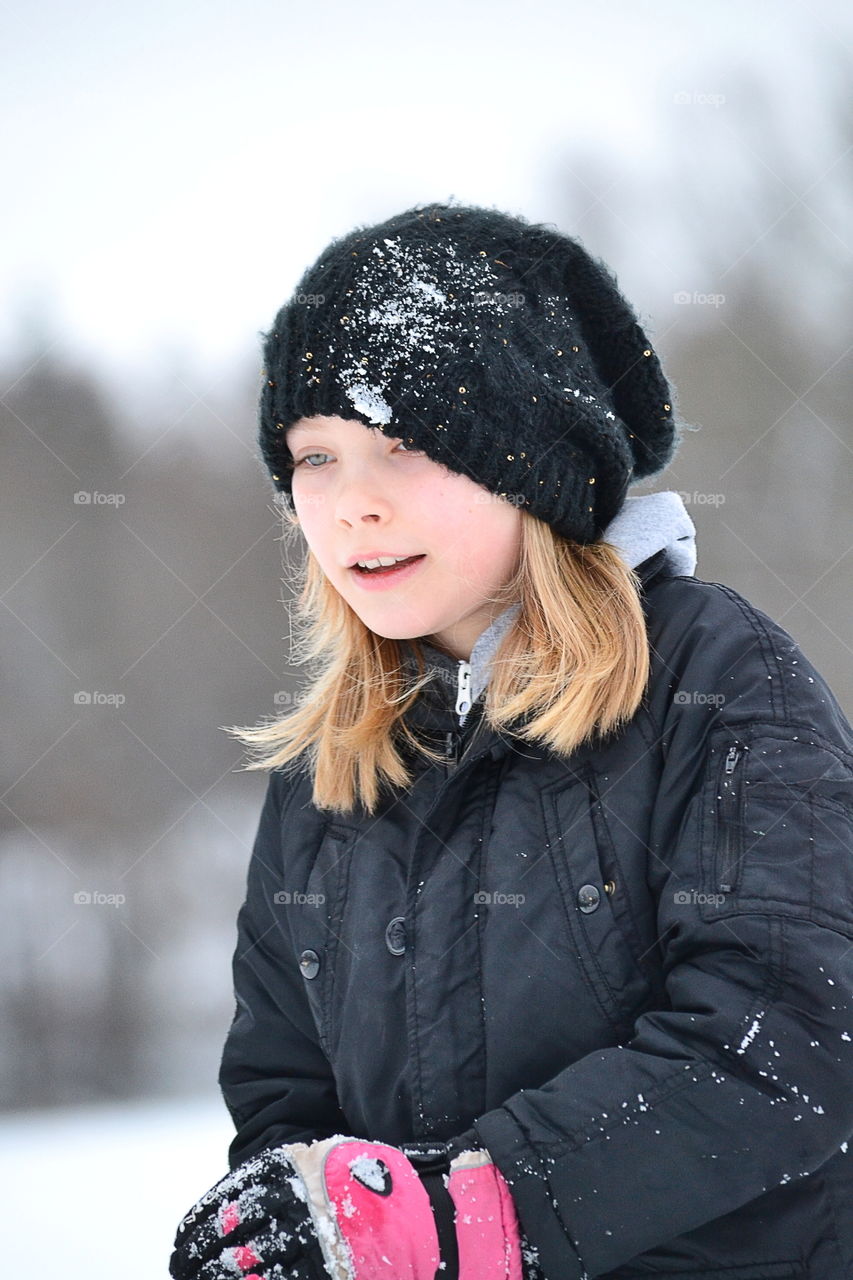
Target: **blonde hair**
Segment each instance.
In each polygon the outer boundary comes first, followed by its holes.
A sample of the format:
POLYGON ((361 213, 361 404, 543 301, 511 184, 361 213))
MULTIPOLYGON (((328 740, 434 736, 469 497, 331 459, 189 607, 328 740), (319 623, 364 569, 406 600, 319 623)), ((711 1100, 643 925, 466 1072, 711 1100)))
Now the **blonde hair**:
MULTIPOLYGON (((641 702, 649 675, 648 641, 640 596, 640 579, 610 543, 581 544, 566 540, 545 523, 522 509, 521 546, 516 573, 492 602, 497 606, 519 601, 521 607, 495 652, 483 710, 486 724, 567 756, 589 738, 607 736, 633 717, 641 702)), ((256 753, 247 770, 280 768, 304 756, 313 779, 313 804, 320 809, 350 814, 358 802, 370 815, 376 811, 382 786, 407 789, 414 779, 397 748, 402 741, 436 764, 444 758, 411 733, 404 714, 435 673, 427 671, 419 639, 410 640, 419 668, 414 678, 404 669, 401 642, 380 636, 368 628, 328 580, 309 549, 296 571, 294 662, 316 662, 318 672, 296 696, 297 709, 253 727, 221 726, 256 753)), ((298 517, 285 508, 283 539, 299 528, 298 517)))

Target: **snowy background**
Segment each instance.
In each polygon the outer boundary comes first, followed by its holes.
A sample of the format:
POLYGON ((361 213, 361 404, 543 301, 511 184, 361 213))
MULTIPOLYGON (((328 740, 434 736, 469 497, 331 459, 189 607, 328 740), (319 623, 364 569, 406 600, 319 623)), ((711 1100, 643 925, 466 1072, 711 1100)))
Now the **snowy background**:
POLYGON ((853 11, 838 0, 725 0, 576 6, 557 0, 292 5, 285 0, 155 0, 143 7, 99 0, 11 0, 0 19, 3 200, 0 204, 0 514, 2 520, 0 750, 0 1199, 20 1240, 32 1240, 66 1280, 163 1278, 177 1218, 224 1171, 231 1128, 214 1083, 231 1012, 230 961, 245 872, 265 784, 221 726, 252 723, 278 710, 300 677, 288 660, 288 582, 274 504, 254 446, 260 332, 329 239, 418 203, 453 197, 557 224, 610 263, 653 337, 692 432, 669 470, 638 489, 678 489, 698 529, 698 576, 732 585, 791 631, 852 714, 853 546, 849 285, 853 159, 849 90, 853 59, 853 11))
POLYGON ((229 1139, 230 1123, 217 1101, 182 1100, 155 1104, 139 1102, 67 1109, 8 1118, 0 1128, 0 1184, 5 1228, 9 1235, 8 1254, 24 1269, 36 1266, 35 1274, 51 1274, 70 1280, 149 1280, 166 1275, 176 1224, 188 1208, 188 1190, 193 1199, 228 1170, 222 1152, 229 1139))

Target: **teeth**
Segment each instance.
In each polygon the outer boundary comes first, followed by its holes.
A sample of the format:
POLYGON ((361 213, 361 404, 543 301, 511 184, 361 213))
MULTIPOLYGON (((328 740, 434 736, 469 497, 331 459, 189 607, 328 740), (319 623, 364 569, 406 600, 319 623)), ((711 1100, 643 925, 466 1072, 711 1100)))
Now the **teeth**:
POLYGON ((381 567, 387 567, 396 564, 403 560, 409 559, 410 557, 403 556, 401 557, 382 557, 367 561, 357 561, 358 566, 371 569, 381 567))

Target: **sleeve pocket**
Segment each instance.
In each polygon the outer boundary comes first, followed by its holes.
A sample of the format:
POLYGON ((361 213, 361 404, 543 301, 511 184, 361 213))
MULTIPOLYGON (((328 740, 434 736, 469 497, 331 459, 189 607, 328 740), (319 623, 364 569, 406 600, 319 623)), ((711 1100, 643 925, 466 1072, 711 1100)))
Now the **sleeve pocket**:
POLYGON ((805 918, 853 937, 853 763, 847 753, 801 726, 726 726, 712 741, 701 815, 700 839, 706 891, 699 902, 707 919, 747 912, 761 912, 805 918))

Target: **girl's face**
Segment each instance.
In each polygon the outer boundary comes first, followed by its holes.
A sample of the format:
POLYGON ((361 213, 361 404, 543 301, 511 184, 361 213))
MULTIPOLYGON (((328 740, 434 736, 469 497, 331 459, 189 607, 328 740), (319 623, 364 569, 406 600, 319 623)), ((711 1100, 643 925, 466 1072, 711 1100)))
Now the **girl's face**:
POLYGON ((489 597, 512 579, 520 554, 522 517, 518 508, 464 476, 450 472, 401 439, 392 438, 358 420, 319 416, 301 419, 286 430, 286 441, 294 460, 292 488, 295 509, 306 540, 327 578, 371 631, 394 640, 426 637, 458 658, 468 659, 475 640, 506 605, 490 603, 489 597), (356 559, 371 560, 380 557, 421 557, 414 564, 387 572, 370 573, 351 567, 356 559))

